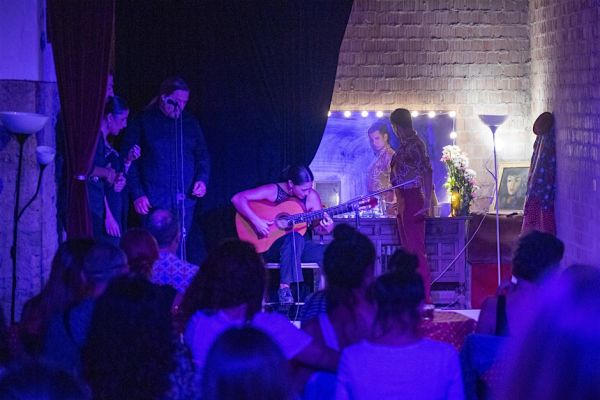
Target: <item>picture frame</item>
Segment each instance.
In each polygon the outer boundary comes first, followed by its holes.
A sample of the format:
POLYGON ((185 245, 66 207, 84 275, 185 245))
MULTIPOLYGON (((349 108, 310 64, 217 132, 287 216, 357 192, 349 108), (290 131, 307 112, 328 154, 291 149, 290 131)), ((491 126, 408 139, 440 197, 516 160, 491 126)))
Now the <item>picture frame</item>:
POLYGON ((499 211, 505 213, 523 212, 524 205, 527 191, 527 183, 529 171, 529 161, 519 161, 515 162, 500 163, 498 173, 499 177, 498 182, 498 196, 495 198, 490 211, 495 211, 497 201, 499 205, 499 211))

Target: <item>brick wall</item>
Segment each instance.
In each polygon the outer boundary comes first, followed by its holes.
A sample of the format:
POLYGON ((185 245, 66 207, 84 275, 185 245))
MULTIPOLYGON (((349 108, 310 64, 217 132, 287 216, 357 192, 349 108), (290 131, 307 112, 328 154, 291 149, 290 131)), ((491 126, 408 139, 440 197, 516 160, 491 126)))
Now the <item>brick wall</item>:
MULTIPOLYGON (((56 210, 55 206, 56 190, 54 179, 54 167, 51 163, 45 170, 39 195, 22 216, 18 226, 17 287, 17 319, 25 301, 39 292, 49 273, 51 262, 57 247, 56 210)), ((34 149, 39 145, 55 146, 55 137, 52 118, 58 111, 58 96, 56 83, 39 82, 16 80, 0 80, 0 111, 13 111, 36 112, 51 117, 43 130, 27 139, 24 147, 22 171, 20 207, 24 206, 34 194, 39 174, 39 168, 34 149)), ((4 127, 0 126, 0 210, 0 272, 0 305, 6 317, 10 318, 10 307, 12 280, 12 261, 10 254, 13 231, 13 212, 15 201, 15 186, 19 147, 15 139, 4 127)))
POLYGON ((530 5, 531 39, 532 48, 531 57, 532 113, 536 115, 544 111, 552 111, 556 117, 558 178, 557 209, 558 236, 566 242, 566 262, 584 262, 600 265, 600 196, 598 190, 600 179, 600 0, 531 0, 530 5))
POLYGON ((511 117, 498 132, 499 138, 506 144, 499 154, 500 161, 529 160, 533 138, 531 133, 529 63, 530 53, 528 15, 528 0, 438 0, 416 1, 355 0, 341 49, 331 109, 370 110, 387 110, 403 107, 413 110, 457 110, 457 144, 467 151, 484 185, 482 192, 488 194, 493 191, 485 165, 493 169, 491 132, 476 118, 479 113, 495 114, 508 113, 511 117))

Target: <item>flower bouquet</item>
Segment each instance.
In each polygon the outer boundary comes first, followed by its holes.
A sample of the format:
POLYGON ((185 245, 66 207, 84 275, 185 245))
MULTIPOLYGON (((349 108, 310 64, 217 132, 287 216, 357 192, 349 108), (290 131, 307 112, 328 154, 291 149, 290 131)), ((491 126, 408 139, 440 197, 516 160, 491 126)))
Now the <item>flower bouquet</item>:
POLYGON ((470 204, 474 197, 474 193, 477 188, 475 180, 476 172, 468 167, 469 161, 466 154, 456 145, 448 145, 443 148, 441 161, 445 163, 448 173, 444 186, 447 190, 450 198, 451 208, 451 216, 465 216, 469 214, 470 204))

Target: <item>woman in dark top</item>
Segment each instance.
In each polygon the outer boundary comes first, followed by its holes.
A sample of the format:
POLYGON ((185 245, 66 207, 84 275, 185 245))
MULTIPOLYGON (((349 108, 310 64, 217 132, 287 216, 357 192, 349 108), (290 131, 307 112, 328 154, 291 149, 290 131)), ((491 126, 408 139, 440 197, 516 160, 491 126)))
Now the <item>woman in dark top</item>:
POLYGON ((88 182, 88 197, 92 218, 94 238, 99 241, 105 241, 118 246, 120 234, 125 231, 126 211, 126 197, 124 191, 126 183, 125 175, 128 165, 140 155, 139 148, 132 149, 124 160, 110 143, 110 137, 118 135, 121 130, 126 127, 129 110, 124 100, 115 96, 109 98, 106 103, 104 115, 101 121, 100 132, 93 163, 94 167, 88 182))
MULTIPOLYGON (((295 200, 300 202, 304 211, 317 211, 322 209, 322 203, 318 192, 313 189, 314 176, 307 166, 290 166, 283 171, 280 181, 239 192, 231 200, 238 213, 245 217, 259 235, 268 236, 274 221, 265 219, 254 212, 250 205, 251 201, 267 201, 274 204, 278 204, 289 200, 295 200)), ((307 238, 295 232, 283 236, 277 240, 265 254, 265 261, 270 262, 280 262, 279 304, 289 304, 294 302, 289 284, 303 282, 301 262, 315 262, 322 264, 324 246, 314 243, 307 238)), ((333 229, 333 220, 325 213, 322 219, 315 223, 315 228, 324 233, 330 233, 333 229)))

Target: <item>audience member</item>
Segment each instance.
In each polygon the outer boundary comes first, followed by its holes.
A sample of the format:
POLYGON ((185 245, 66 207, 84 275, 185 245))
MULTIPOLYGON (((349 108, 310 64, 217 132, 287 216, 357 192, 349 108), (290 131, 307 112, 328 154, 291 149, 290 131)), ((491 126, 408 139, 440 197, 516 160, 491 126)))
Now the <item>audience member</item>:
MULTIPOLYGON (((121 242, 121 247, 127 256, 129 267, 131 272, 147 280, 150 280, 152 268, 159 257, 159 248, 156 240, 150 232, 142 228, 132 228, 126 232, 121 242)), ((177 310, 178 306, 182 299, 183 295, 178 295, 177 291, 171 285, 158 285, 164 304, 173 308, 173 311, 177 310)))
POLYGON ((369 238, 344 223, 335 228, 333 235, 334 239, 326 248, 324 256, 324 271, 328 287, 324 290, 327 313, 321 313, 311 320, 303 324, 303 329, 310 333, 315 339, 330 348, 338 351, 367 337, 371 330, 375 312, 374 306, 367 298, 367 290, 374 278, 375 247, 369 238))
POLYGON ((150 277, 153 265, 159 257, 159 248, 156 240, 150 232, 142 228, 132 228, 125 233, 120 243, 121 249, 125 252, 131 273, 141 276, 147 279, 151 278, 150 277))
POLYGON ((388 260, 387 264, 388 272, 397 272, 404 273, 408 271, 412 271, 418 269, 418 265, 419 259, 415 254, 401 248, 396 250, 388 260))
POLYGON ((528 320, 523 334, 513 340, 513 351, 508 352, 507 380, 497 398, 554 400, 565 399, 596 399, 600 397, 600 269, 591 266, 575 265, 568 268, 556 278, 545 284, 535 305, 533 314, 528 320))
POLYGON ((485 300, 482 306, 476 331, 478 333, 501 336, 506 336, 510 334, 517 319, 521 314, 530 312, 530 302, 537 294, 537 288, 544 278, 557 270, 564 252, 564 244, 552 234, 544 233, 537 231, 533 231, 521 237, 513 256, 513 276, 517 279, 517 283, 509 288, 506 294, 491 297, 485 300))
POLYGON ((348 347, 343 351, 339 369, 336 399, 463 399, 463 392, 458 355, 455 349, 449 344, 422 338, 418 330, 425 298, 425 291, 422 277, 413 269, 401 268, 397 271, 380 276, 373 285, 373 293, 377 306, 376 319, 372 335, 369 339, 348 347))
POLYGON ((88 400, 92 398, 87 387, 65 371, 58 369, 54 369, 42 363, 30 361, 22 364, 17 364, 8 369, 4 374, 0 376, 0 400, 88 400))
POLYGON ((289 400, 293 398, 292 388, 288 365, 284 356, 280 349, 266 333, 251 327, 247 326, 238 328, 230 328, 216 339, 208 353, 202 381, 202 400, 289 400))
POLYGON ((265 270, 262 258, 255 250, 252 244, 235 239, 224 243, 212 251, 187 290, 182 304, 184 315, 189 316, 189 320, 184 337, 185 342, 191 349, 194 361, 200 372, 204 367, 208 351, 217 336, 227 328, 249 324, 265 331, 280 347, 286 358, 295 360, 313 367, 335 370, 338 360, 338 354, 315 343, 310 336, 295 327, 280 314, 261 312, 263 297, 265 289, 265 270))
POLYGON ((55 314, 51 320, 45 337, 43 354, 46 359, 74 373, 80 373, 80 350, 85 341, 96 300, 104 291, 109 281, 115 277, 126 273, 128 269, 126 255, 119 248, 107 243, 96 243, 87 253, 84 258, 82 276, 85 287, 84 297, 82 301, 75 305, 67 308, 61 313, 55 314))
POLYGON ((24 305, 19 326, 19 335, 26 351, 31 355, 38 355, 42 350, 44 337, 48 325, 52 317, 56 314, 61 314, 67 309, 81 300, 83 296, 84 288, 82 277, 82 268, 85 255, 92 247, 94 243, 92 239, 73 239, 61 243, 53 259, 48 280, 41 292, 27 301, 24 305))
POLYGON ((512 335, 520 329, 520 323, 530 318, 532 305, 539 293, 538 289, 544 279, 557 270, 564 251, 563 243, 551 234, 533 231, 521 237, 513 256, 513 275, 517 278, 517 282, 502 289, 503 294, 488 298, 483 303, 477 327, 476 333, 467 337, 461 350, 461 364, 466 399, 481 399, 490 398, 499 387, 501 370, 506 368, 505 361, 502 356, 507 343, 507 336, 512 335))
POLYGON ((140 276, 128 277, 115 278, 97 301, 89 329, 87 340, 82 350, 83 373, 92 390, 94 399, 188 399, 196 397, 191 360, 185 350, 178 345, 173 332, 169 307, 164 306, 161 293, 156 286, 140 276))
MULTIPOLYGON (((328 285, 322 293, 318 292, 307 302, 310 309, 305 315, 319 309, 315 304, 324 300, 326 307, 326 311, 303 323, 302 328, 306 331, 319 343, 331 349, 338 351, 369 337, 375 313, 375 307, 367 297, 367 291, 374 278, 375 249, 370 239, 345 223, 336 227, 333 234, 334 240, 327 246, 324 256, 324 271, 328 285)), ((327 372, 319 371, 312 374, 304 388, 304 399, 333 399, 335 394, 336 380, 335 375, 327 372)))
POLYGON ((189 263, 179 258, 176 254, 181 238, 179 222, 169 210, 161 209, 154 209, 149 215, 146 221, 146 228, 155 238, 159 247, 159 258, 155 261, 150 274, 150 280, 155 283, 160 284, 168 284, 172 286, 180 292, 184 292, 189 285, 193 277, 198 270, 198 266, 189 263))

